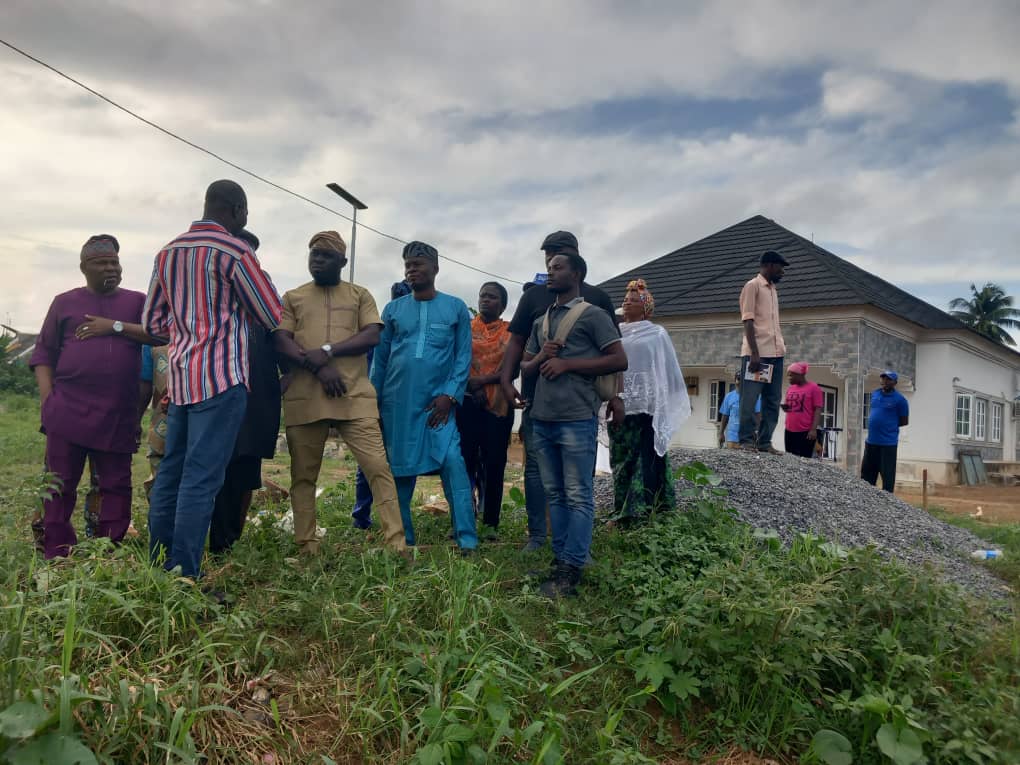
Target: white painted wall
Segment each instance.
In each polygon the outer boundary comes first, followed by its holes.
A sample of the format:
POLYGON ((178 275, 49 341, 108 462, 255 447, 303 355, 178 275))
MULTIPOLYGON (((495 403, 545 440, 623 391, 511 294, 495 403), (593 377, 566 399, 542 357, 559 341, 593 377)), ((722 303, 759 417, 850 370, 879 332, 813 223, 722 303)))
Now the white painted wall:
POLYGON ((728 379, 728 374, 723 367, 683 367, 684 378, 698 377, 698 394, 689 391, 692 409, 691 417, 682 425, 672 440, 672 445, 690 448, 718 448, 717 432, 717 423, 709 419, 709 411, 711 382, 715 380, 728 379))
POLYGON ((954 459, 952 444, 954 424, 952 380, 956 372, 949 343, 921 343, 916 344, 916 366, 917 370, 914 393, 906 395, 911 406, 909 426, 901 431, 901 447, 898 454, 899 459, 945 461, 954 459))
MULTIPOLYGON (((955 438, 955 394, 957 390, 979 394, 989 400, 1004 403, 1004 413, 1002 447, 1004 460, 1015 460, 1015 430, 1017 423, 1011 419, 1010 401, 1015 392, 1016 372, 1007 362, 990 359, 949 339, 918 343, 916 389, 912 392, 902 391, 911 405, 910 425, 902 430, 898 459, 898 480, 920 481, 923 469, 928 469, 930 482, 955 483, 955 445, 994 444, 955 438)), ((869 380, 870 390, 877 386, 877 379, 869 380)))
MULTIPOLYGON (((1016 459, 1014 430, 1016 423, 1012 420, 1010 404, 1016 393, 1016 371, 1000 363, 994 362, 954 345, 949 347, 949 360, 952 373, 947 377, 952 387, 950 392, 951 398, 955 406, 955 391, 968 392, 1005 404, 1006 408, 1003 423, 1003 439, 1004 459, 1009 460, 1016 459), (954 382, 954 377, 959 379, 954 382)), ((994 445, 987 441, 983 442, 955 438, 955 413, 950 411, 950 435, 953 443, 961 445, 994 445)))

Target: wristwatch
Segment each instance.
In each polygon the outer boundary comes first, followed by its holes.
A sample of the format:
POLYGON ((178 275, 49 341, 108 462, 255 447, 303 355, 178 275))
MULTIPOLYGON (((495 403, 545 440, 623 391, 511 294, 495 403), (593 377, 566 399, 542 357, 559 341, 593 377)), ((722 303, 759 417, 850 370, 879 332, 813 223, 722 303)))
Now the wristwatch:
POLYGON ((115 333, 122 333, 124 329, 124 325, 122 321, 118 320, 115 320, 112 325, 112 328, 115 333))
POLYGON ((332 353, 332 348, 331 344, 327 343, 326 343, 321 346, 321 350, 323 350, 327 355, 331 355, 332 353))

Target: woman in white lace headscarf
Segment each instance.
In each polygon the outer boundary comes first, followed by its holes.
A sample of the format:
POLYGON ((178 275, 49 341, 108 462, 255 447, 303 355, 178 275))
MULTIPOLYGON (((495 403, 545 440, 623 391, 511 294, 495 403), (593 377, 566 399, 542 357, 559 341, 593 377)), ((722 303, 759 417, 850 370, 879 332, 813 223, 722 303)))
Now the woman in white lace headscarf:
POLYGON ((675 493, 667 455, 669 443, 680 426, 691 415, 691 405, 675 350, 666 329, 649 321, 654 311, 654 300, 644 281, 639 279, 629 282, 622 306, 624 322, 620 326, 628 363, 621 395, 625 416, 622 424, 610 425, 611 455, 615 493, 615 518, 623 525, 644 519, 651 513, 674 509, 675 493))

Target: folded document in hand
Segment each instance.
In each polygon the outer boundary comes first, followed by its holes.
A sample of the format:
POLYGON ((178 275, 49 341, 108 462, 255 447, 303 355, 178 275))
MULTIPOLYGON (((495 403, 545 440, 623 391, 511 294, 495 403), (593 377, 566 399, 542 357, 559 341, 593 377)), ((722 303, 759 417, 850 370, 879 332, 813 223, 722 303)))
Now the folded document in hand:
POLYGON ((764 383, 770 383, 772 379, 774 364, 761 363, 758 372, 752 372, 748 366, 745 370, 744 377, 745 380, 764 383))

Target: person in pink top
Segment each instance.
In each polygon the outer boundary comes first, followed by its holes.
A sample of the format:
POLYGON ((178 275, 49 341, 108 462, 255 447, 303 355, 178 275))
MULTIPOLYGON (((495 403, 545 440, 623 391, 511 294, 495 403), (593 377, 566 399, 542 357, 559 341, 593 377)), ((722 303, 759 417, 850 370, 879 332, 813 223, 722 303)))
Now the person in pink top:
POLYGON ((807 458, 812 457, 817 439, 817 430, 821 423, 823 404, 823 393, 818 385, 807 380, 808 364, 804 362, 794 362, 788 369, 788 376, 790 383, 782 408, 786 413, 785 442, 786 452, 807 458))

